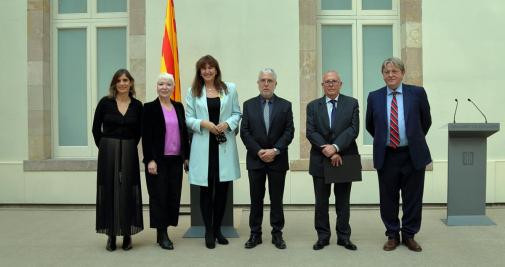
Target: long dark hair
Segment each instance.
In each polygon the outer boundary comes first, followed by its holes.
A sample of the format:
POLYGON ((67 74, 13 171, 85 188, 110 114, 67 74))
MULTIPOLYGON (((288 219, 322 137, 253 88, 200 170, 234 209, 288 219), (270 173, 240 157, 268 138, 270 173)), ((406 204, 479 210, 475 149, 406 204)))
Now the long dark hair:
POLYGON ((210 55, 205 55, 197 61, 196 66, 196 71, 194 79, 192 85, 192 95, 196 97, 201 97, 203 87, 205 83, 201 75, 200 71, 208 65, 215 68, 217 73, 214 79, 214 85, 219 92, 221 93, 223 90, 226 95, 228 92, 227 87, 225 83, 221 79, 221 71, 218 62, 215 58, 210 55))
POLYGON ((124 69, 120 69, 116 71, 111 80, 109 88, 109 93, 108 97, 111 98, 115 98, 117 94, 117 90, 116 85, 120 76, 124 75, 129 79, 131 84, 129 92, 129 96, 131 97, 135 96, 136 92, 135 93, 134 79, 128 70, 124 69))

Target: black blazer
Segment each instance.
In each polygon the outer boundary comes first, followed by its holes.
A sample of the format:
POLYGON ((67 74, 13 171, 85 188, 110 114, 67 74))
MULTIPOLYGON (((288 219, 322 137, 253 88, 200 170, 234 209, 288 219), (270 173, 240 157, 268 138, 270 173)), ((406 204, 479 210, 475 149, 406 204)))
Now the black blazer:
POLYGON ((240 133, 241 138, 246 147, 247 151, 246 165, 248 170, 260 169, 266 166, 272 169, 280 171, 285 171, 289 169, 288 154, 288 145, 291 143, 294 136, 294 129, 292 108, 290 102, 284 99, 274 95, 270 120, 269 134, 266 133, 266 128, 263 117, 262 99, 260 96, 252 98, 244 102, 240 133), (274 162, 266 163, 259 158, 257 154, 260 149, 270 149, 277 148, 281 153, 275 157, 274 162))
POLYGON ((311 144, 309 169, 309 173, 314 176, 324 177, 324 169, 323 160, 329 160, 322 152, 321 146, 325 144, 336 144, 340 150, 339 155, 354 155, 359 154, 355 140, 359 133, 359 106, 357 100, 354 98, 340 94, 338 98, 336 114, 336 119, 334 127, 330 128, 326 100, 326 96, 312 101, 307 105, 306 132, 306 136, 311 144))
MULTIPOLYGON (((142 137, 143 153, 144 157, 143 162, 146 164, 153 160, 159 164, 158 160, 164 156, 165 134, 166 130, 164 117, 160 101, 157 97, 155 100, 144 105, 142 124, 142 137)), ((188 134, 186 125, 184 108, 182 104, 178 102, 172 101, 173 106, 176 112, 178 121, 181 147, 181 155, 184 160, 189 159, 189 152, 190 154, 188 134)))
MULTIPOLYGON (((410 155, 414 166, 418 170, 423 169, 432 161, 430 153, 425 137, 432 123, 431 119, 429 102, 424 88, 412 85, 403 84, 402 87, 406 136, 407 136, 410 155)), ((366 124, 366 128, 373 138, 373 153, 374 167, 379 170, 383 167, 385 155, 388 132, 387 110, 386 106, 387 100, 387 90, 385 86, 375 91, 369 93, 367 101, 366 124)))

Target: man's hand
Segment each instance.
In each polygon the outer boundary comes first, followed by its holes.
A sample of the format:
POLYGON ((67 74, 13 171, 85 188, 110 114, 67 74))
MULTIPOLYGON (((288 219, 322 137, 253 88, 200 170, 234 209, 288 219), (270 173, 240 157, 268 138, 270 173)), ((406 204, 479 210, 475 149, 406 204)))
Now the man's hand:
POLYGON ((334 166, 341 166, 343 164, 342 157, 338 154, 336 153, 334 154, 330 157, 331 161, 331 165, 334 166))
POLYGON ((321 146, 322 150, 322 152, 325 156, 329 158, 330 157, 336 153, 337 153, 335 146, 334 146, 331 144, 326 144, 321 146))
POLYGON ((258 155, 262 161, 268 163, 272 162, 275 158, 276 154, 274 149, 273 148, 271 149, 260 149, 258 153, 258 155))

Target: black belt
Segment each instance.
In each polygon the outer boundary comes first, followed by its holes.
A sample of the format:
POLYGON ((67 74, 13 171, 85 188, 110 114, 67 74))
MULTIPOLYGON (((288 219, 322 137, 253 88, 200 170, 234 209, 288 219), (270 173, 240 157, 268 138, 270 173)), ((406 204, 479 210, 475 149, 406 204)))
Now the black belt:
POLYGON ((408 152, 409 148, 408 146, 404 146, 396 147, 386 146, 386 151, 395 152, 408 152))

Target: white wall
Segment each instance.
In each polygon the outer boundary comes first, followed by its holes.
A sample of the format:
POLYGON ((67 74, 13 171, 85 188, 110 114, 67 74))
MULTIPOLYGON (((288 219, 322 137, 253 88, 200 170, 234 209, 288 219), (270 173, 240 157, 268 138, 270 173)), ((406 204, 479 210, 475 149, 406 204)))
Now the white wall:
POLYGON ((456 118, 457 122, 484 122, 483 118, 466 98, 471 98, 482 110, 486 114, 488 121, 501 123, 502 130, 488 139, 487 194, 487 200, 493 202, 505 202, 505 132, 503 128, 505 124, 505 66, 503 62, 505 55, 505 4, 502 0, 470 1, 446 0, 442 1, 432 0, 423 0, 422 20, 423 40, 423 61, 424 85, 427 91, 432 110, 433 124, 428 137, 428 141, 434 160, 444 166, 441 170, 434 167, 435 180, 428 183, 434 188, 447 187, 447 129, 446 124, 453 121, 454 98, 458 98, 460 102, 456 118))
MULTIPOLYGON (((453 0, 423 0, 423 62, 424 82, 432 108, 433 125, 427 138, 435 161, 433 171, 426 173, 424 201, 428 203, 442 203, 446 201, 447 183, 447 122, 451 122, 455 96, 461 100, 457 119, 461 122, 479 122, 483 119, 465 99, 471 97, 487 115, 490 122, 501 122, 504 126, 505 76, 505 67, 503 63, 505 42, 505 2, 498 0, 486 0, 479 3, 453 0)), ((299 115, 305 110, 299 110, 299 41, 298 0, 258 0, 254 1, 220 0, 175 0, 182 85, 184 94, 192 81, 196 59, 206 54, 211 54, 219 60, 225 81, 231 81, 237 84, 241 103, 258 94, 256 83, 257 73, 260 68, 273 67, 279 73, 277 93, 293 102, 296 132, 294 141, 290 148, 290 159, 299 159, 299 115)), ((2 83, 0 90, 0 121, 4 127, 0 131, 0 203, 95 203, 95 172, 23 172, 22 161, 27 159, 27 100, 29 96, 27 87, 26 28, 26 1, 4 0, 0 2, 0 33, 2 37, 0 44, 0 79, 2 83)), ((163 24, 166 0, 148 0, 146 4, 147 88, 147 100, 155 99, 154 86, 159 67, 163 24)), ((490 137, 488 144, 487 202, 505 202, 505 130, 490 137)), ((307 172, 288 172, 285 193, 285 204, 313 203, 312 181, 307 172)), ((364 182, 353 184, 352 203, 378 203, 377 178, 375 172, 364 172, 364 182)), ((249 204, 248 180, 245 165, 245 149, 239 140, 242 174, 242 178, 235 183, 235 204, 249 204)), ((183 203, 189 203, 189 189, 186 179, 183 190, 183 203)), ((144 184, 144 201, 148 199, 144 184)))
POLYGON ((27 148, 28 138, 27 125, 28 121, 27 116, 27 48, 26 44, 27 38, 27 23, 26 19, 27 11, 27 1, 5 0, 0 1, 0 79, 1 83, 0 92, 0 125, 2 125, 0 132, 0 203, 7 202, 24 202, 24 177, 22 169, 22 160, 27 158, 27 148))
POLYGON ((0 80, 2 84, 0 90, 0 116, 2 128, 0 131, 0 162, 5 161, 18 161, 24 159, 27 155, 27 48, 26 44, 27 40, 26 1, 4 0, 0 2, 0 16, 1 20, 0 33, 1 38, 0 45, 0 80))

